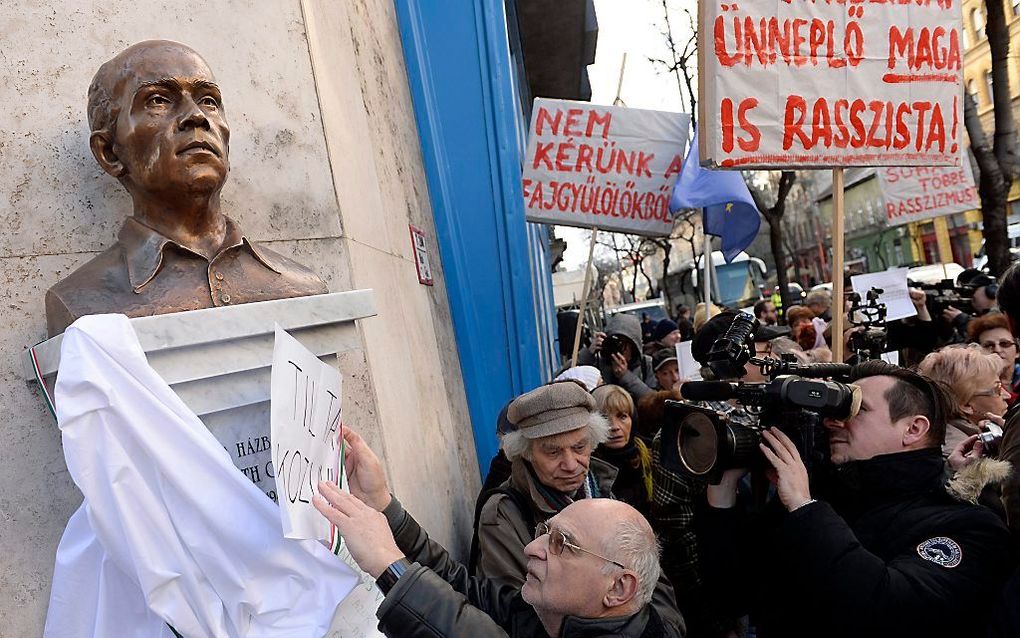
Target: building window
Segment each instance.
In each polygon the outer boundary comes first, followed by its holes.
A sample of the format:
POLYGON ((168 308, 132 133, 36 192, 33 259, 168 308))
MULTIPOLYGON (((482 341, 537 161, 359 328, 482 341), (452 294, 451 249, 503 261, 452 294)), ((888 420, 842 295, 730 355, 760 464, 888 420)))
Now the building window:
POLYGON ((984 76, 989 104, 993 103, 994 98, 993 83, 991 70, 989 70, 984 73, 984 76))
POLYGON ((1011 4, 1012 12, 1013 16, 1020 16, 1020 0, 1011 0, 1011 4))
POLYGON ((984 18, 979 8, 976 8, 971 11, 970 18, 970 22, 974 32, 976 41, 980 41, 985 36, 984 29, 984 18))
POLYGON ((967 82, 967 91, 976 104, 980 102, 980 96, 977 89, 975 81, 972 79, 967 82))

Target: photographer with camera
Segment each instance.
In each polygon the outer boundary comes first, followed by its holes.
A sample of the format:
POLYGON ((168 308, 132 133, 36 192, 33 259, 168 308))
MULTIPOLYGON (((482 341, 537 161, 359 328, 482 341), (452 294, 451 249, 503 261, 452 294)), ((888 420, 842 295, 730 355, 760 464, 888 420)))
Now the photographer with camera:
POLYGON ((932 315, 939 319, 939 337, 943 343, 962 343, 967 341, 968 325, 973 318, 983 316, 996 307, 997 301, 998 285, 995 278, 975 269, 968 269, 960 273, 956 280, 945 280, 932 284, 922 284, 917 286, 926 292, 928 307, 932 315))
POLYGON ((951 403, 939 386, 919 374, 878 360, 853 366, 850 376, 861 397, 859 411, 843 419, 825 418, 834 475, 825 491, 815 491, 800 451, 791 438, 774 426, 764 431, 759 445, 778 498, 759 514, 750 515, 737 506, 737 484, 747 469, 729 469, 707 491, 708 509, 699 518, 699 547, 709 572, 723 578, 720 584, 749 583, 745 599, 730 596, 738 611, 748 611, 762 638, 809 636, 970 636, 980 634, 981 614, 973 612, 985 597, 996 592, 1008 571, 1009 539, 1003 524, 988 509, 954 500, 944 489, 942 443, 951 403))
POLYGON ((590 365, 599 369, 606 384, 617 385, 628 391, 636 404, 644 396, 651 393, 656 384, 651 357, 642 353, 641 326, 637 317, 623 313, 618 313, 610 318, 606 325, 606 332, 597 332, 589 348, 581 350, 578 354, 578 365, 590 365))
MULTIPOLYGON (((677 593, 677 599, 692 635, 701 636, 721 634, 734 627, 734 619, 721 612, 718 604, 704 595, 698 560, 697 543, 693 523, 696 507, 704 502, 705 482, 702 478, 690 476, 664 465, 661 458, 662 436, 656 433, 652 446, 652 472, 653 482, 652 519, 662 543, 662 567, 677 593)), ((726 331, 736 314, 731 312, 718 315, 707 322, 695 336, 692 346, 692 356, 704 366, 711 347, 726 331)), ((757 417, 742 406, 726 401, 701 401, 694 404, 711 410, 730 421, 746 425, 757 425, 757 417)), ((789 328, 762 324, 753 334, 754 355, 758 357, 771 357, 771 340, 789 334, 789 328)), ((764 380, 758 368, 748 363, 741 374, 749 380, 764 380)))

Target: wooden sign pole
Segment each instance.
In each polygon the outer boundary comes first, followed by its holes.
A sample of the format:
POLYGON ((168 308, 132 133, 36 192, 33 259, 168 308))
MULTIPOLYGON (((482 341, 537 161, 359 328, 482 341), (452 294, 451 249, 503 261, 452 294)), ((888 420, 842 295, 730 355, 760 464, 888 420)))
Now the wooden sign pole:
POLYGON ((713 249, 711 236, 706 231, 703 234, 703 293, 705 305, 705 318, 706 322, 711 317, 709 313, 712 305, 711 286, 712 256, 713 249))
POLYGON ((834 168, 832 193, 833 199, 832 246, 832 277, 833 291, 831 311, 832 317, 831 329, 833 361, 839 363, 844 361, 844 271, 844 175, 843 168, 834 168))
POLYGON ((579 314, 575 330, 570 367, 575 367, 577 364, 577 358, 580 345, 580 341, 587 303, 590 293, 592 264, 598 229, 592 226, 588 258, 585 269, 585 277, 582 290, 582 297, 580 305, 579 314))

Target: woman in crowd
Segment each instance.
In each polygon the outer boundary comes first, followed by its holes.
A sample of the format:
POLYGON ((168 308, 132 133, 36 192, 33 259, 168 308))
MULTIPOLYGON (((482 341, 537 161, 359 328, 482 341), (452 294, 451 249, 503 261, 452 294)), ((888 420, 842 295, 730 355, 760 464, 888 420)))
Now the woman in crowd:
POLYGON ((819 344, 820 339, 813 321, 815 316, 813 312, 804 306, 792 306, 786 313, 787 322, 791 329, 790 338, 798 344, 805 351, 813 350, 817 345, 824 345, 824 341, 819 344))
POLYGON ((651 455, 645 443, 634 434, 635 405, 629 393, 619 386, 605 385, 593 390, 598 410, 609 422, 609 432, 607 440, 596 449, 594 456, 610 464, 619 471, 612 492, 619 499, 633 506, 644 515, 648 517, 652 492, 651 455))
POLYGON ((956 416, 948 422, 943 450, 947 456, 958 443, 970 436, 978 433, 985 421, 991 420, 1000 424, 1005 413, 1009 394, 1000 379, 1001 361, 997 356, 982 351, 981 347, 971 344, 966 346, 949 346, 926 356, 919 365, 918 372, 944 384, 953 397, 958 407, 956 416))
POLYGON ((1002 361, 1002 366, 999 377, 1007 387, 1011 395, 1010 403, 1015 399, 1020 389, 1020 366, 1017 362, 1018 356, 1018 349, 1016 339, 1012 336, 1005 314, 994 312, 972 319, 968 325, 968 335, 970 342, 979 344, 985 352, 996 354, 1002 361))

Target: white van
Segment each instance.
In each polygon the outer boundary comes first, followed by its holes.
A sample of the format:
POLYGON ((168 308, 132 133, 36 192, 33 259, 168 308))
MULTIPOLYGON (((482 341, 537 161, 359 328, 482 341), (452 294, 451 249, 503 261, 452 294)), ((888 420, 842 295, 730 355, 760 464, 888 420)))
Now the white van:
MULTIPOLYGON (((1012 261, 1016 261, 1020 260, 1020 223, 1008 224, 1007 231, 1008 245, 1012 255, 1012 261)), ((972 264, 974 268, 983 270, 987 265, 987 255, 985 249, 985 242, 983 238, 981 244, 972 264)))

